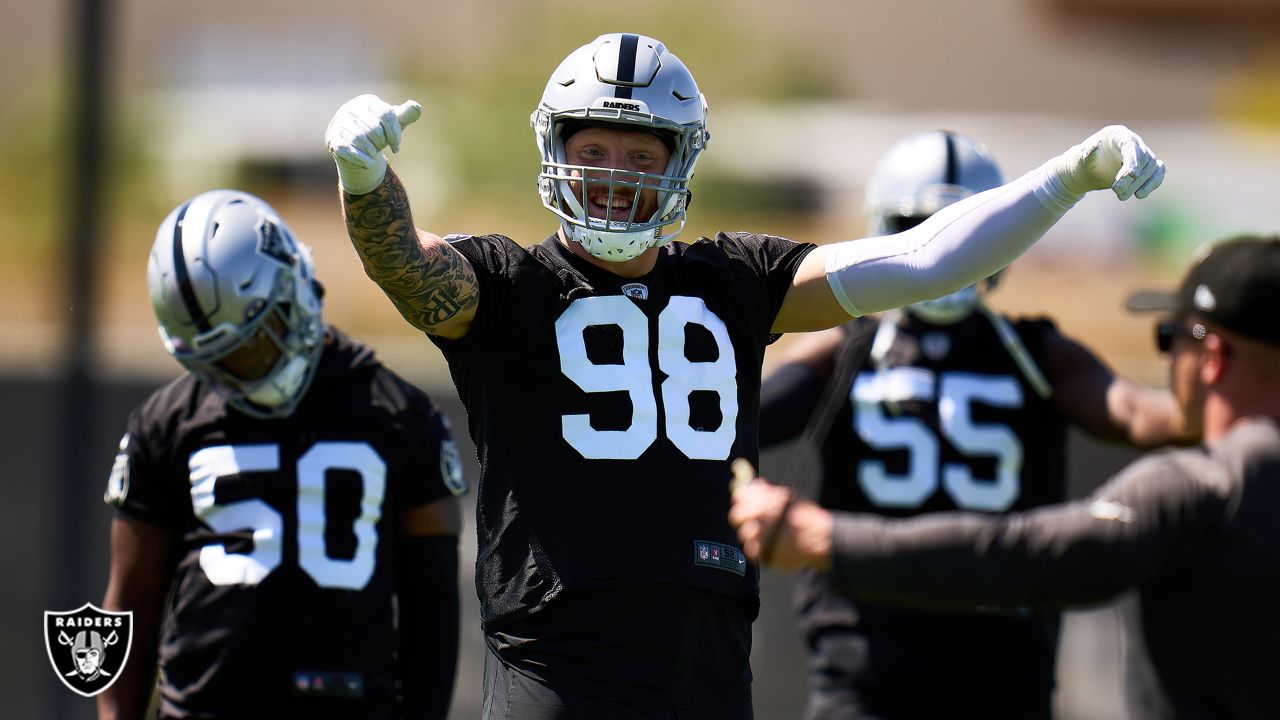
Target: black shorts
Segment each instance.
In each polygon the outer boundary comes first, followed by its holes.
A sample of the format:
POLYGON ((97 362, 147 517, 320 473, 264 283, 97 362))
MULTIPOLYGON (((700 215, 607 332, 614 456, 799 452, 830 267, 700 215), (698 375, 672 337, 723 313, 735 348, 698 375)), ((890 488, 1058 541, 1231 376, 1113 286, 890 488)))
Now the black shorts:
POLYGON ((548 686, 521 673, 502 662, 492 650, 485 650, 483 720, 599 720, 604 717, 613 720, 754 720, 752 705, 749 700, 729 707, 702 709, 687 709, 647 706, 606 700, 565 689, 548 686))

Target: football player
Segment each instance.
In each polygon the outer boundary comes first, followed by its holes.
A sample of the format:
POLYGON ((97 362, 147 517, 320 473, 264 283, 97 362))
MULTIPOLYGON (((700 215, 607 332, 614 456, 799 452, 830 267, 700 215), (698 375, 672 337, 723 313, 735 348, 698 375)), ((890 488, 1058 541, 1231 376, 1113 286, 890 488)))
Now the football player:
MULTIPOLYGON (((1151 452, 1126 467, 1088 498, 1003 515, 952 511, 896 520, 858 512, 832 512, 768 482, 751 482, 734 491, 731 517, 749 555, 765 556, 779 569, 809 568, 829 574, 832 587, 855 598, 949 611, 983 607, 1007 611, 1095 604, 1136 588, 1139 622, 1137 652, 1126 653, 1127 718, 1280 718, 1280 627, 1269 621, 1280 612, 1280 424, 1280 327, 1274 312, 1280 301, 1280 237, 1241 236, 1201 252, 1176 292, 1142 297, 1142 308, 1169 313, 1157 323, 1157 346, 1170 358, 1170 384, 1190 436, 1203 438, 1204 446, 1151 452)), ((991 650, 984 641, 965 662, 977 662, 991 650)), ((1002 693, 1014 688, 1017 678, 1008 678, 1002 693)))
POLYGON ((420 117, 418 103, 390 104, 367 94, 340 106, 326 130, 326 143, 337 165, 348 231, 365 268, 406 318, 442 349, 465 407, 482 464, 477 513, 479 553, 477 579, 486 644, 485 718, 539 719, 619 717, 750 718, 750 624, 758 610, 757 570, 744 559, 726 518, 731 459, 756 459, 760 373, 765 348, 777 333, 832 327, 858 315, 949 293, 996 272, 1031 244, 1090 189, 1114 188, 1120 197, 1144 196, 1161 183, 1164 168, 1135 134, 1118 126, 1108 128, 1011 184, 953 205, 946 216, 886 239, 819 246, 737 231, 686 244, 670 242, 684 225, 694 167, 709 141, 706 101, 686 65, 654 37, 613 32, 573 51, 553 72, 530 119, 541 158, 538 194, 559 225, 546 239, 527 247, 499 234, 439 236, 415 229, 405 189, 381 153, 400 146, 404 125, 420 117))
MULTIPOLYGON (((827 396, 837 403, 829 427, 810 430, 821 457, 820 505, 898 517, 951 508, 990 513, 1022 510, 1065 498, 1066 425, 1074 424, 1097 437, 1151 447, 1178 440, 1181 418, 1171 394, 1148 389, 1115 374, 1085 347, 1061 334, 1047 318, 1015 320, 989 310, 982 298, 999 279, 999 274, 951 294, 803 337, 792 345, 761 388, 761 445, 766 446, 801 436, 827 396)), ((858 603, 832 591, 824 575, 808 572, 797 578, 796 607, 811 656, 808 718, 982 717, 1027 720, 1050 717, 1059 619, 1055 611, 945 614, 858 603)), ((947 205, 1002 184, 1001 172, 985 146, 955 131, 933 131, 909 136, 894 144, 877 166, 869 182, 866 202, 870 232, 882 236, 914 226, 947 205)))
POLYGON ((445 718, 451 701, 458 643, 457 542, 461 519, 457 498, 467 490, 447 421, 429 397, 380 364, 372 350, 323 322, 321 292, 308 250, 266 202, 243 192, 220 190, 200 194, 175 208, 159 227, 148 265, 148 288, 165 348, 187 371, 132 411, 109 482, 105 500, 116 509, 111 528, 111 567, 104 608, 134 611, 134 650, 122 678, 98 699, 100 718, 141 718, 151 697, 157 660, 162 718, 445 718))

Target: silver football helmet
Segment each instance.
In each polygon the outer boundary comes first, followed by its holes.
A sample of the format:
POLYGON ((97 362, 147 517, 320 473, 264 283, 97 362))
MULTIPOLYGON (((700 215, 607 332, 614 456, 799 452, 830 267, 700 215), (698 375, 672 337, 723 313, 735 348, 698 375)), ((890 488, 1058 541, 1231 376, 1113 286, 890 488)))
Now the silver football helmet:
MULTIPOLYGON (((878 164, 868 184, 866 198, 869 234, 884 235, 901 232, 920 223, 939 210, 964 198, 1003 184, 1002 174, 985 145, 963 134, 942 130, 911 135, 895 143, 878 164)), ((940 324, 953 323, 967 316, 981 299, 979 283, 942 297, 908 306, 909 311, 925 320, 940 324)), ((991 288, 998 279, 998 273, 982 283, 991 288)))
POLYGON ((542 158, 538 186, 543 205, 560 218, 566 236, 584 246, 593 256, 618 263, 632 259, 649 248, 667 244, 683 229, 689 196, 688 187, 697 159, 709 140, 706 101, 685 65, 654 38, 630 33, 607 33, 571 53, 553 73, 530 120, 542 158), (564 145, 566 124, 609 124, 653 131, 668 142, 673 152, 663 175, 567 165, 564 145), (588 216, 587 186, 608 185, 610 206, 616 198, 629 198, 633 213, 626 221, 588 216), (657 189, 658 208, 651 217, 635 217, 642 189, 657 189), (679 223, 675 231, 662 233, 663 226, 679 223))
POLYGON ((323 343, 322 299, 308 248, 299 242, 274 210, 261 199, 240 191, 216 190, 198 195, 175 208, 159 227, 148 265, 148 288, 164 345, 171 355, 243 413, 261 418, 290 416, 303 397, 315 373, 323 343))

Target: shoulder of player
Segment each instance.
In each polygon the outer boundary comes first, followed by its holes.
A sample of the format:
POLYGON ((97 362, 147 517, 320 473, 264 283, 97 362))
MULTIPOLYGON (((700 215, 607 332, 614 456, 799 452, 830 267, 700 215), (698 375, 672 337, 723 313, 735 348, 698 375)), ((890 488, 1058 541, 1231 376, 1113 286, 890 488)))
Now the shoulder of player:
POLYGON ((132 412, 130 418, 130 425, 140 429, 154 430, 161 428, 170 428, 179 422, 194 415, 211 390, 194 375, 189 372, 183 373, 150 393, 132 412))
POLYGON ((517 262, 529 257, 536 244, 526 248, 507 236, 499 234, 448 234, 440 239, 463 254, 470 261, 487 267, 497 260, 507 263, 517 262))
POLYGON ((1052 341, 1057 339, 1070 340, 1067 336, 1062 333, 1052 318, 1046 315, 1014 315, 1006 313, 1001 314, 1014 330, 1026 341, 1052 341))

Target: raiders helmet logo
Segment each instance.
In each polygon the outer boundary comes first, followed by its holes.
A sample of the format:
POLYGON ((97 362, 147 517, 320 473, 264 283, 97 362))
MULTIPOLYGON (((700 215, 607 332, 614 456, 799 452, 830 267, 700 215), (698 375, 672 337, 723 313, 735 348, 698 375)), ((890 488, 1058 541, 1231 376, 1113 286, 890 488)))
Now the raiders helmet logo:
POLYGON ((45 639, 47 652, 55 673, 69 689, 85 697, 92 697, 104 691, 114 683, 128 658, 132 637, 132 612, 109 612, 87 603, 76 610, 63 612, 45 611, 45 639))
POLYGON ((259 233, 258 251, 279 261, 286 266, 292 265, 295 261, 295 249, 291 240, 288 236, 281 232, 277 224, 269 219, 263 218, 258 227, 259 233))

